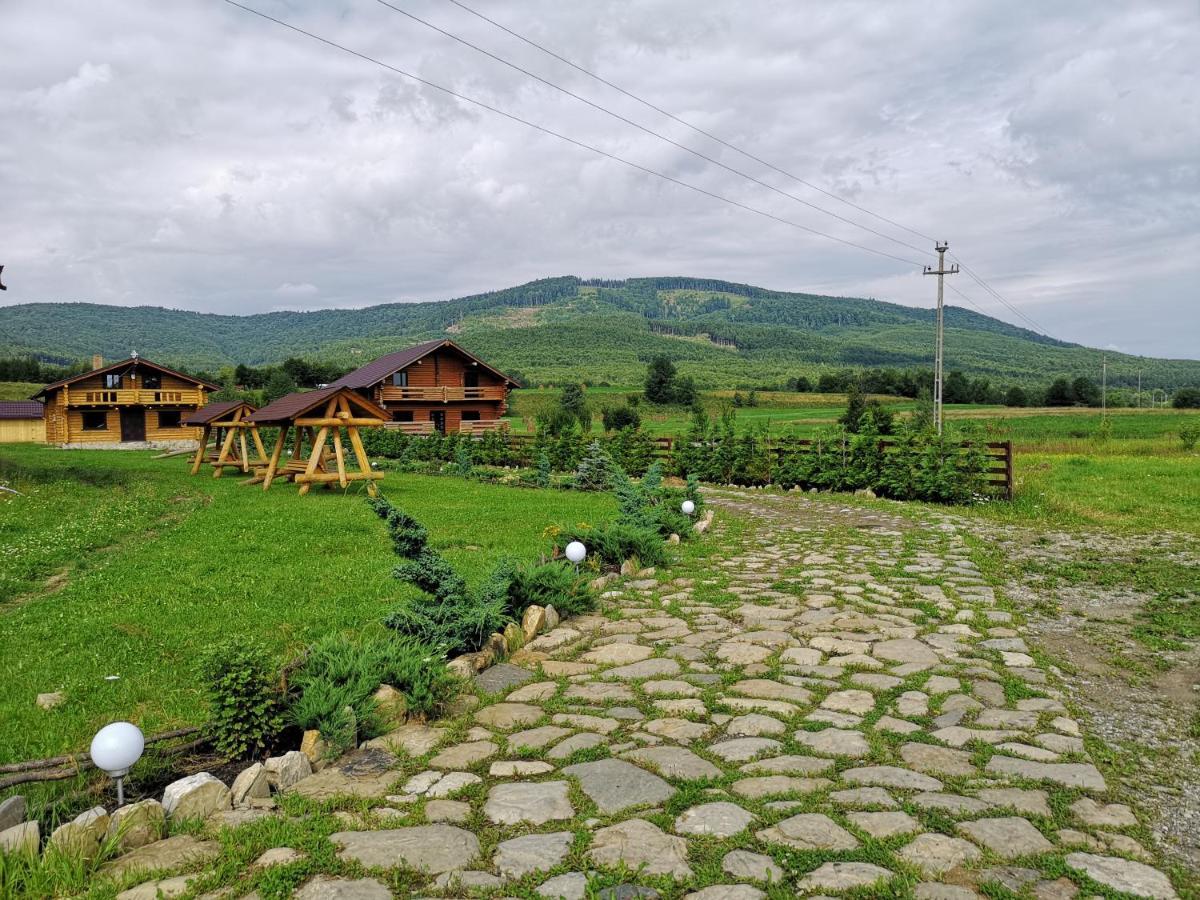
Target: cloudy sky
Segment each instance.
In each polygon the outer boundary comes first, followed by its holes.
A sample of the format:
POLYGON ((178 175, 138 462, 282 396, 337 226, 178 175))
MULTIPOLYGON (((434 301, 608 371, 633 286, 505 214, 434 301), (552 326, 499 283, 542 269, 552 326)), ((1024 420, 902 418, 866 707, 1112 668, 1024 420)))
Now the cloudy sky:
MULTIPOLYGON (((628 160, 780 218, 913 261, 903 263, 832 242, 654 177, 443 94, 216 0, 0 0, 0 259, 9 288, 0 303, 72 299, 236 313, 448 298, 560 273, 611 278, 673 274, 715 277, 772 287, 931 304, 935 285, 915 267, 929 258, 740 177, 578 102, 371 0, 241 0, 297 26, 628 160)), ((1196 0, 1125 2, 804 2, 800 0, 524 0, 462 0, 469 6, 773 165, 925 235, 948 239, 955 253, 1029 319, 1023 321, 963 274, 950 280, 983 310, 1062 338, 1147 355, 1200 357, 1200 6, 1196 0)), ((389 0, 398 6, 643 125, 806 201, 925 249, 931 242, 882 222, 715 143, 555 61, 447 0, 389 0)))

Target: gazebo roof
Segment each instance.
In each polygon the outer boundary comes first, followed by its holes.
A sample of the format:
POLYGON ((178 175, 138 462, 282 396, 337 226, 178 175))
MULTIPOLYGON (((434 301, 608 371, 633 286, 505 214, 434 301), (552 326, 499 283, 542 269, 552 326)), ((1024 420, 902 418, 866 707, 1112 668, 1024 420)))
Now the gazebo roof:
POLYGON ((305 392, 297 392, 286 395, 254 413, 249 417, 249 421, 261 425, 274 425, 289 422, 301 417, 306 413, 340 395, 368 416, 386 421, 391 417, 384 409, 347 387, 332 385, 327 387, 305 392))

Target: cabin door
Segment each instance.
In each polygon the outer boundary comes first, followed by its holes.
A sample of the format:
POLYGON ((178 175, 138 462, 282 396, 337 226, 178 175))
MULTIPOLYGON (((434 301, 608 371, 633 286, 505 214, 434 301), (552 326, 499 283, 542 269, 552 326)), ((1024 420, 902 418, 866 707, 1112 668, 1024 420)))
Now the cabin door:
POLYGON ((146 440, 145 409, 140 407, 127 407, 120 410, 121 437, 122 442, 140 442, 146 440))
POLYGON ((434 429, 441 434, 446 434, 446 412, 440 411, 430 411, 430 419, 433 423, 434 429))

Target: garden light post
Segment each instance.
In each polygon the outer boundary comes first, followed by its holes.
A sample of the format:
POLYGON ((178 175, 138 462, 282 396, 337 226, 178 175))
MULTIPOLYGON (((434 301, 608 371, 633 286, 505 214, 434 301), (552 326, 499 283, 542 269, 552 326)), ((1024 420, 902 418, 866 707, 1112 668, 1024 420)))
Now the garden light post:
POLYGON ((683 501, 681 505, 681 510, 685 515, 690 516, 694 514, 695 510, 695 503, 689 499, 683 501))
POLYGON ((143 734, 137 726, 127 722, 116 722, 105 726, 96 733, 90 745, 89 755, 97 767, 116 780, 118 807, 124 806, 123 778, 142 755, 145 743, 143 734))
POLYGON ((565 557, 578 569, 579 564, 583 562, 587 554, 587 550, 584 544, 579 541, 572 541, 565 547, 565 557))

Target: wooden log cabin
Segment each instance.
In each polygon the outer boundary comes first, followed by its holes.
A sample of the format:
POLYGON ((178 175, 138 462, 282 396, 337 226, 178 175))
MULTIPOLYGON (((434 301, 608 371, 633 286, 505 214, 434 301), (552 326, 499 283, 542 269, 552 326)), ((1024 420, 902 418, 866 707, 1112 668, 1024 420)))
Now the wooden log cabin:
POLYGON ((34 398, 44 401, 46 442, 66 445, 145 444, 172 447, 199 439, 202 430, 186 423, 188 417, 206 404, 207 393, 220 387, 134 355, 129 358, 105 367, 99 359, 93 361, 93 370, 45 386, 34 398))
POLYGON ((438 338, 379 358, 333 382, 330 387, 347 387, 386 410, 390 416, 389 426, 413 433, 474 433, 498 427, 507 409, 508 393, 518 383, 450 340, 438 338))

